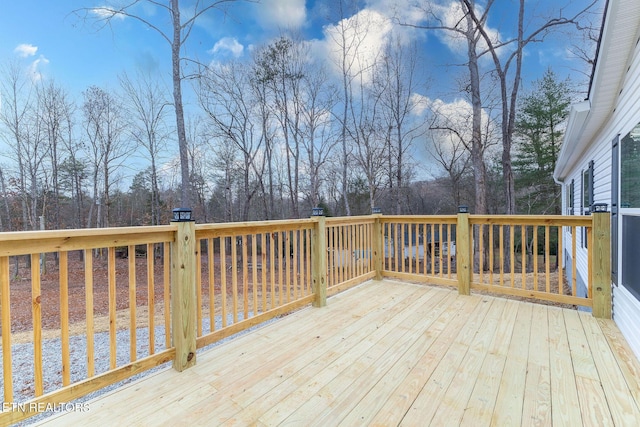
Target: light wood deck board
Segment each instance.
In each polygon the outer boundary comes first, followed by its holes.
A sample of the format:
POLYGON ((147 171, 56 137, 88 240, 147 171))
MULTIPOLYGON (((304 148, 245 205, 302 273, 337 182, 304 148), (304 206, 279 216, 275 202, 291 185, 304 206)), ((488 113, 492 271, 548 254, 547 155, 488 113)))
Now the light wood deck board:
POLYGON ((160 371, 90 402, 90 412, 64 414, 45 421, 44 425, 248 425, 399 425, 508 425, 634 425, 640 417, 640 367, 614 323, 597 321, 590 314, 487 296, 458 296, 456 290, 386 281, 370 282, 330 298, 326 308, 307 308, 198 355, 197 365, 181 373, 169 369, 160 371))
POLYGON ((510 345, 492 418, 492 424, 500 426, 515 425, 521 425, 522 411, 529 353, 530 334, 532 326, 532 304, 522 303, 519 308, 514 326, 510 345))
POLYGON ((533 306, 532 321, 536 322, 533 333, 530 334, 530 340, 529 345, 530 349, 527 367, 527 374, 525 386, 525 399, 523 404, 522 419, 522 425, 526 426, 530 425, 539 426, 551 425, 551 401, 549 355, 548 329, 547 306, 537 304, 533 306))

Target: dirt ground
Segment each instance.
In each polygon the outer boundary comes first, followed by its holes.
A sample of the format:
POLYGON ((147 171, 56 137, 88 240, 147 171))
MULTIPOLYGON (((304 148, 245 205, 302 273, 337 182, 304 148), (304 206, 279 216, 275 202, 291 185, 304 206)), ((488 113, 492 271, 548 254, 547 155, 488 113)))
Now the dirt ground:
MULTIPOLYGON (((20 257, 18 267, 13 258, 10 267, 11 276, 10 290, 12 329, 12 343, 31 341, 33 328, 31 271, 26 262, 26 257, 20 257)), ((39 299, 41 310, 42 333, 43 339, 59 337, 60 319, 60 289, 57 263, 50 254, 47 264, 46 273, 41 275, 41 290, 39 299)), ((86 325, 86 301, 84 264, 79 252, 69 253, 68 268, 69 297, 68 302, 70 335, 85 333, 86 325)), ((109 331, 109 310, 108 269, 106 257, 93 257, 93 302, 94 332, 109 331)), ((116 329, 129 328, 130 322, 129 297, 129 270, 127 258, 116 260, 116 329)), ((145 257, 137 257, 136 262, 136 327, 147 327, 149 322, 148 305, 149 295, 147 282, 147 262, 145 257)), ((164 325, 164 273, 163 260, 157 257, 154 262, 154 325, 164 325)), ((202 257, 202 318, 209 316, 209 290, 207 256, 202 257)), ((220 301, 222 290, 218 256, 216 254, 214 274, 214 294, 216 315, 222 312, 220 301)), ((255 288, 258 301, 258 307, 254 309, 252 284, 248 282, 247 289, 248 311, 259 311, 262 298, 261 285, 255 288)), ((238 312, 244 312, 244 295, 242 271, 238 267, 238 312)), ((227 264, 227 310, 230 314, 233 307, 232 298, 230 260, 227 264)), ((308 286, 302 284, 304 279, 298 274, 297 293, 308 292, 308 286)), ((270 293, 266 292, 267 306, 269 308, 270 293)), ((277 302, 280 298, 277 288, 274 294, 277 302)), ((251 270, 249 274, 249 282, 252 278, 251 270)), ((287 301, 288 296, 284 294, 283 299, 287 301)), ((295 290, 289 289, 292 296, 295 290)))
MULTIPOLYGON (((10 268, 11 275, 10 286, 11 312, 13 341, 18 341, 20 333, 33 330, 32 302, 35 297, 32 292, 31 273, 26 257, 20 257, 18 269, 14 257, 11 261, 10 268)), ((39 296, 43 334, 43 338, 47 338, 47 331, 60 329, 60 290, 57 263, 51 254, 48 255, 46 273, 41 275, 41 291, 39 296)), ((84 324, 86 317, 86 305, 84 264, 78 252, 70 252, 69 256, 68 269, 68 283, 69 321, 71 328, 80 323, 84 324)), ((109 311, 107 269, 106 258, 95 257, 93 261, 93 292, 94 316, 96 320, 96 330, 104 328, 103 323, 106 318, 106 326, 108 330, 108 315, 109 311)), ((129 308, 128 267, 128 259, 116 259, 116 310, 122 311, 129 308)), ((138 258, 136 262, 136 302, 141 315, 145 313, 148 299, 146 258, 138 258)), ((156 260, 154 272, 154 296, 158 311, 162 309, 162 303, 164 295, 163 269, 162 260, 156 260)))

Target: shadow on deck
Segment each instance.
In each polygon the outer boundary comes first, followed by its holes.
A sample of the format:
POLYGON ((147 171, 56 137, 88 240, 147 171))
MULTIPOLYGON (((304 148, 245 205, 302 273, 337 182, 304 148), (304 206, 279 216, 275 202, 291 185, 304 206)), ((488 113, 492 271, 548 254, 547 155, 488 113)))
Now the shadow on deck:
POLYGON ((326 308, 305 308, 198 355, 196 366, 180 373, 168 368, 89 402, 89 411, 69 413, 47 419, 40 425, 253 425, 468 425, 636 425, 640 417, 640 366, 614 323, 577 311, 483 295, 459 296, 457 290, 385 280, 371 281, 330 298, 326 308))

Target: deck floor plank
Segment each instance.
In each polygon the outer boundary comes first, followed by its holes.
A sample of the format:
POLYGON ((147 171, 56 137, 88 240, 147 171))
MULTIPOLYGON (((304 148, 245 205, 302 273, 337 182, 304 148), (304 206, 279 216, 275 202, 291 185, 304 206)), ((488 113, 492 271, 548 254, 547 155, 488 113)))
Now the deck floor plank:
POLYGON ((514 326, 505 366, 492 419, 492 424, 500 426, 521 425, 528 360, 530 335, 532 327, 532 304, 522 303, 519 308, 514 326))
POLYGON ((565 310, 563 311, 577 388, 582 416, 585 423, 595 425, 601 426, 614 425, 607 407, 607 402, 604 391, 600 384, 597 370, 578 311, 565 310))
POLYGON ((236 423, 254 423, 267 412, 275 418, 268 422, 274 423, 285 414, 307 401, 310 395, 317 391, 323 383, 320 378, 329 378, 332 374, 339 375, 341 366, 348 366, 367 353, 376 338, 381 338, 403 323, 402 312, 406 316, 412 315, 420 307, 428 309, 442 300, 446 293, 439 292, 423 294, 422 298, 417 298, 412 293, 388 310, 384 317, 374 319, 364 318, 362 323, 344 328, 352 331, 351 335, 347 331, 334 328, 325 332, 334 334, 303 355, 298 355, 298 359, 256 384, 253 391, 248 390, 248 396, 232 397, 246 408, 228 421, 229 425, 236 423), (360 345, 360 349, 353 348, 360 345))
MULTIPOLYGON (((447 316, 451 317, 455 314, 448 310, 426 333, 434 338, 433 344, 429 347, 429 351, 422 356, 404 379, 391 394, 371 420, 371 425, 397 425, 402 419, 413 403, 416 397, 442 361, 451 344, 456 333, 460 330, 458 322, 450 321, 447 316)), ((453 318, 461 322, 460 315, 453 318)))
POLYGON ((615 425, 638 425, 640 418, 640 411, 626 380, 606 339, 596 319, 582 316, 581 320, 585 329, 586 334, 608 404, 608 408, 615 425))
MULTIPOLYGON (((301 330, 314 331, 312 342, 296 343, 301 348, 308 348, 307 352, 290 351, 290 346, 285 344, 281 347, 270 347, 272 351, 264 355, 264 359, 240 369, 231 370, 216 379, 216 383, 221 390, 219 394, 201 402, 195 402, 186 420, 195 423, 207 419, 209 411, 213 408, 219 414, 218 419, 228 424, 241 423, 242 417, 235 419, 238 413, 249 408, 250 413, 255 414, 258 408, 250 405, 280 384, 295 371, 311 363, 326 351, 334 350, 315 366, 320 370, 333 360, 344 354, 354 354, 353 347, 359 344, 368 337, 378 322, 385 324, 394 320, 398 313, 420 300, 420 296, 429 297, 417 287, 404 289, 390 289, 388 298, 373 298, 371 309, 351 308, 344 310, 341 306, 332 307, 337 315, 318 324, 315 319, 302 313, 296 314, 299 318, 297 322, 289 323, 291 330, 280 331, 278 335, 293 336, 301 330), (340 311, 348 312, 348 317, 343 319, 340 315, 340 311)), ((273 396, 282 397, 285 391, 279 388, 273 396)), ((255 360, 255 354, 262 350, 257 349, 252 353, 255 360)), ((310 372, 309 376, 314 378, 314 372, 310 372)), ((383 295, 382 288, 379 293, 383 295)))
POLYGON ((506 361, 510 341, 513 334, 513 329, 518 309, 518 303, 512 300, 506 300, 504 310, 482 366, 461 421, 461 425, 476 426, 490 425, 506 361))
POLYGON ((529 356, 527 366, 527 375, 525 385, 525 395, 522 413, 522 426, 544 426, 551 425, 551 401, 549 355, 548 329, 547 306, 535 304, 533 308, 532 319, 535 324, 531 331, 529 345, 529 356))
POLYGON ((40 423, 45 426, 176 425, 379 425, 621 425, 636 425, 640 417, 640 364, 613 322, 594 319, 590 314, 485 295, 461 296, 453 289, 385 280, 371 281, 329 298, 327 307, 304 309, 197 354, 197 365, 181 373, 166 368, 114 390, 89 402, 89 412, 60 413, 40 423))
POLYGON ((578 401, 578 393, 573 368, 562 308, 550 307, 548 311, 549 331, 550 368, 551 380, 552 412, 552 420, 554 425, 575 425, 583 422, 578 401))
POLYGON ((431 421, 431 425, 458 425, 463 417, 467 404, 477 380, 489 346, 495 332, 504 308, 506 299, 493 299, 486 302, 485 307, 490 310, 479 329, 473 338, 468 351, 449 387, 444 395, 442 404, 435 414, 431 421))
MULTIPOLYGON (((369 346, 365 354, 340 366, 336 365, 335 374, 332 378, 325 378, 329 381, 317 381, 317 377, 310 383, 311 389, 316 389, 318 385, 323 385, 314 394, 308 395, 303 404, 297 408, 287 405, 283 407, 278 405, 262 417, 261 421, 270 424, 283 422, 287 424, 301 420, 312 420, 316 421, 322 417, 317 411, 326 411, 331 412, 334 408, 334 403, 338 403, 339 396, 347 390, 370 366, 374 366, 377 361, 387 354, 387 361, 395 361, 396 356, 388 352, 404 351, 414 337, 422 332, 419 328, 421 323, 418 318, 405 318, 406 322, 403 332, 398 333, 398 327, 402 327, 402 321, 391 328, 383 328, 384 336, 374 342, 368 342, 369 346), (275 410, 279 410, 280 414, 291 414, 285 419, 278 417, 274 419, 270 416, 275 410), (418 329, 411 328, 418 323, 418 329)), ((457 312, 465 306, 464 302, 454 298, 451 304, 447 306, 445 311, 457 312)), ((384 364, 382 370, 388 365, 384 364)))

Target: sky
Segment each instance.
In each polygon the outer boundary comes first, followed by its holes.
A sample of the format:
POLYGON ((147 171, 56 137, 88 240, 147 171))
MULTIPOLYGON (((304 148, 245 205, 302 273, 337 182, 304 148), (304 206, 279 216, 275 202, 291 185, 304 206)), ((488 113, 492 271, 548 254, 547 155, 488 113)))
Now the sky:
MULTIPOLYGON (((257 2, 230 2, 224 4, 225 10, 215 10, 200 17, 185 47, 185 55, 202 63, 221 62, 233 58, 247 58, 256 47, 270 42, 285 30, 294 30, 310 44, 315 59, 332 65, 336 49, 333 35, 340 20, 368 22, 370 26, 364 44, 371 56, 375 55, 390 37, 397 36, 403 44, 417 43, 425 85, 420 85, 418 96, 449 105, 454 111, 460 103, 459 80, 465 76, 464 60, 465 42, 444 32, 399 26, 394 23, 421 24, 424 18, 424 9, 413 7, 416 3, 433 6, 434 13, 445 23, 455 22, 460 13, 454 0, 415 1, 411 0, 361 0, 356 8, 344 6, 337 0, 261 0, 257 2)), ((85 13, 77 9, 107 6, 125 0, 22 0, 18 1, 2 0, 0 10, 0 67, 15 60, 27 71, 34 82, 46 79, 53 79, 67 89, 79 103, 83 90, 92 85, 113 89, 117 87, 117 76, 124 71, 132 75, 138 70, 155 74, 163 78, 169 87, 171 69, 169 44, 156 33, 143 24, 128 17, 115 17, 109 26, 102 26, 96 21, 99 11, 85 13)), ((565 33, 546 38, 545 43, 533 43, 526 51, 523 75, 525 92, 533 80, 540 78, 547 67, 552 67, 561 78, 571 75, 575 83, 588 81, 588 77, 576 70, 587 71, 585 64, 570 53, 570 42, 565 33)), ((487 30, 492 36, 505 40, 515 35, 513 0, 496 0, 489 16, 487 30)), ((563 5, 565 17, 584 5, 585 0, 526 0, 528 30, 552 9, 563 5)), ((135 11, 161 28, 169 30, 167 14, 149 2, 142 1, 135 11)), ((183 16, 196 0, 182 0, 183 16)), ((477 4, 481 11, 486 0, 478 0, 477 4)), ((503 59, 510 52, 506 49, 499 53, 503 59)), ((597 24, 602 17, 596 14, 592 18, 597 24)), ((486 57, 483 64, 490 65, 486 57)))

